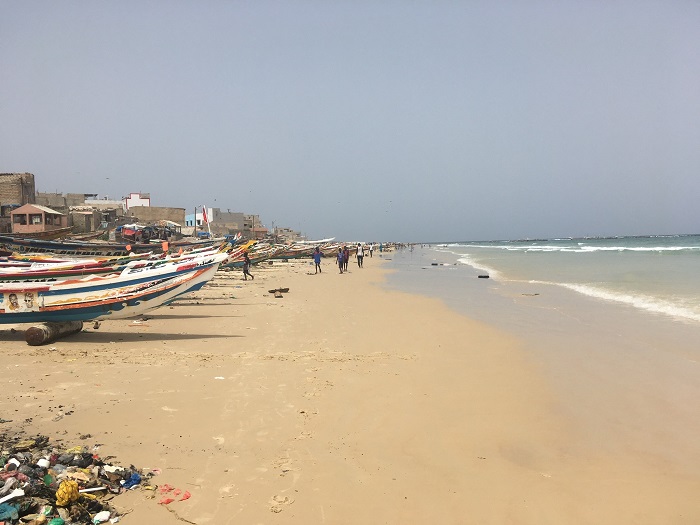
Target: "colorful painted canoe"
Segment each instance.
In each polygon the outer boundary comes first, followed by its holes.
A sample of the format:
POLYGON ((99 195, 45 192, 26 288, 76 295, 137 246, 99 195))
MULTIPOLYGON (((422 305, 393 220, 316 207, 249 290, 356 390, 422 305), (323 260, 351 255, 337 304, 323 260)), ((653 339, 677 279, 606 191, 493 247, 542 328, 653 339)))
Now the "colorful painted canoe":
MULTIPOLYGON (((142 253, 157 250, 161 247, 161 243, 139 244, 96 242, 64 241, 57 241, 11 237, 6 235, 0 235, 0 250, 9 253, 49 253, 57 255, 88 257, 101 256, 124 256, 130 253, 142 253)), ((221 246, 228 241, 218 238, 205 240, 179 241, 168 243, 171 251, 180 249, 187 250, 204 247, 221 246)))
POLYGON ((131 317, 170 303, 181 295, 198 289, 212 278, 220 265, 227 257, 226 252, 191 257, 184 261, 172 261, 150 267, 127 267, 117 274, 101 275, 91 275, 78 279, 68 279, 51 282, 0 283, 0 323, 62 322, 80 320, 117 319, 131 317))
POLYGON ((0 283, 38 281, 49 282, 92 275, 122 273, 125 268, 143 268, 159 266, 172 262, 184 262, 196 257, 216 254, 217 250, 211 248, 195 250, 181 254, 132 254, 127 257, 92 259, 75 259, 43 258, 35 256, 28 257, 24 260, 15 258, 4 261, 0 259, 0 283))

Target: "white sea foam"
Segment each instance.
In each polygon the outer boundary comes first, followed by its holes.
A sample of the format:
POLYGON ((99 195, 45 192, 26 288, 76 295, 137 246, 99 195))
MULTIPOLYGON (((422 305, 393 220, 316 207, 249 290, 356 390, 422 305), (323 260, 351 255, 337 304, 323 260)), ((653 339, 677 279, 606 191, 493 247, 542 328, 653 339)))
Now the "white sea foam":
POLYGON ((472 267, 476 269, 488 273, 491 279, 498 280, 502 278, 499 272, 493 268, 476 262, 472 258, 467 255, 462 255, 458 258, 458 263, 464 264, 472 267))
POLYGON ((466 244, 448 245, 451 247, 458 247, 477 248, 501 250, 516 252, 556 252, 579 253, 612 252, 681 252, 686 251, 700 253, 700 246, 649 246, 645 247, 639 246, 594 246, 578 243, 578 247, 571 245, 567 246, 553 245, 500 245, 466 244))
POLYGON ((688 307, 655 297, 644 295, 635 295, 620 293, 589 285, 540 281, 529 281, 534 284, 545 284, 558 286, 569 289, 590 297, 623 304, 651 312, 667 315, 679 319, 700 322, 700 312, 688 307))

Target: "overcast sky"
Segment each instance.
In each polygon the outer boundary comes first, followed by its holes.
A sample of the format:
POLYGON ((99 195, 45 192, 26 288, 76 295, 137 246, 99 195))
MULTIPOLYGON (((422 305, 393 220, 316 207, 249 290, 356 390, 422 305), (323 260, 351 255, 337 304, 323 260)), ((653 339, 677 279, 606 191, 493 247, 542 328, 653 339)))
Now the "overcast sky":
POLYGON ((182 207, 208 206, 260 215, 263 224, 297 228, 311 238, 423 241, 700 232, 700 1, 624 1, 468 1, 264 1, 62 1, 0 0, 0 172, 32 172, 38 191, 92 193, 117 199, 132 192, 150 192, 152 205, 182 207))

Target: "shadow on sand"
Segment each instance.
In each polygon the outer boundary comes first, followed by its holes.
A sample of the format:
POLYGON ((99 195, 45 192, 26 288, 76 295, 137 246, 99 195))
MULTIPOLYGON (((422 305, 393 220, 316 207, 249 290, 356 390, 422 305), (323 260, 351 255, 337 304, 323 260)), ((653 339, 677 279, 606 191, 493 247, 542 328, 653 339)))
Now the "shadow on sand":
MULTIPOLYGON (((166 333, 142 332, 101 332, 90 330, 68 335, 53 342, 38 346, 77 344, 108 344, 114 342, 174 341, 189 340, 218 339, 237 338, 246 337, 242 335, 200 334, 166 333)), ((16 330, 13 332, 9 330, 0 331, 0 342, 5 342, 18 341, 25 342, 25 335, 24 330, 16 330)))
POLYGON ((180 315, 174 314, 156 314, 152 315, 148 314, 143 316, 135 319, 138 320, 143 320, 143 322, 147 322, 151 320, 185 319, 197 319, 220 318, 225 318, 244 317, 241 315, 200 315, 184 314, 180 315))
POLYGON ((113 332, 83 331, 59 340, 62 343, 100 343, 121 342, 166 341, 196 340, 209 339, 222 339, 244 337, 243 335, 203 334, 167 333, 141 332, 113 332))

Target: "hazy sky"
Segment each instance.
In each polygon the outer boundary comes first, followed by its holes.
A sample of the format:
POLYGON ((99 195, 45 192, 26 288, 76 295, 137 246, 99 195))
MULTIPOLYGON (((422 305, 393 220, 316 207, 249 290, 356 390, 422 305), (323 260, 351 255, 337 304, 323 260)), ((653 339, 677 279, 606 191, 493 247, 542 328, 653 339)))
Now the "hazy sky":
POLYGON ((297 228, 312 238, 424 241, 629 234, 700 233, 700 2, 693 0, 465 1, 264 1, 62 1, 0 0, 0 172, 32 172, 38 191, 92 193, 117 199, 131 192, 150 192, 153 205, 192 208, 200 204, 260 215, 263 224, 297 228))

